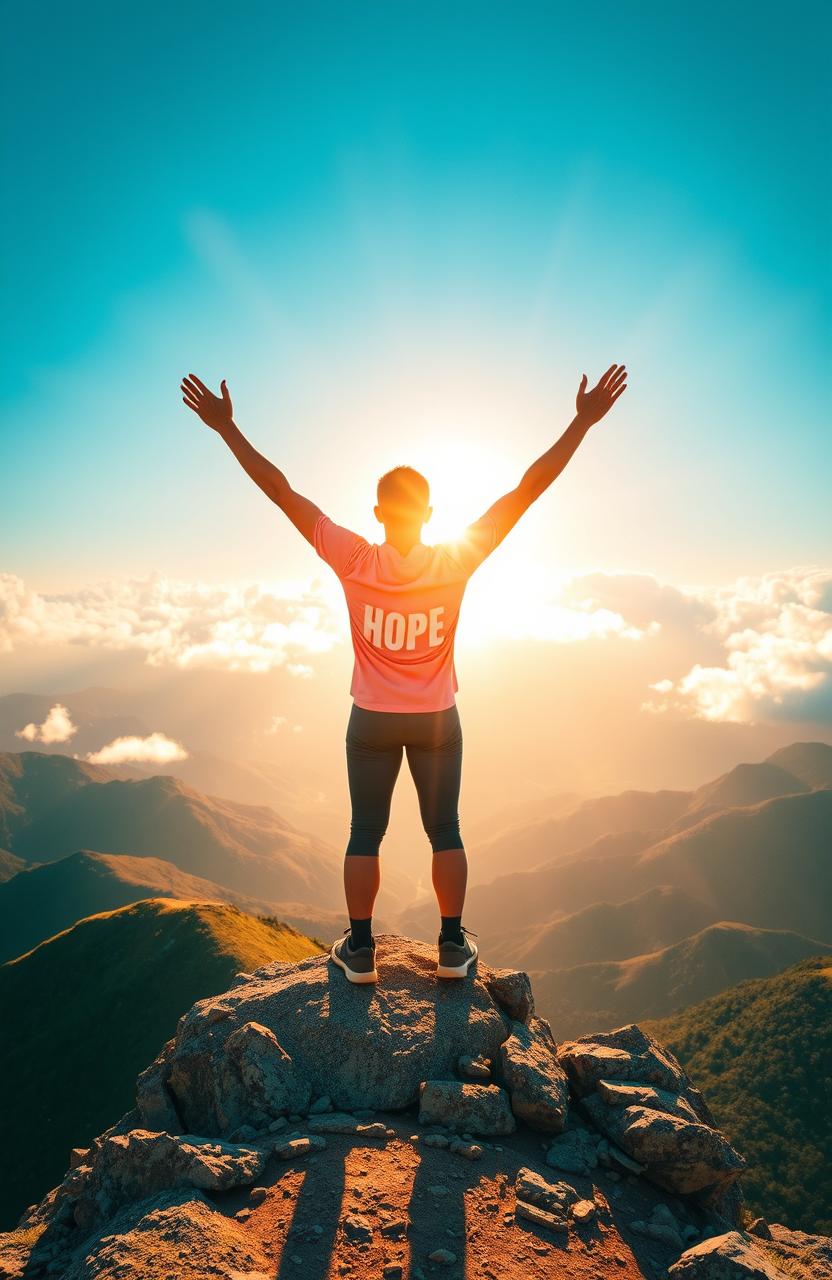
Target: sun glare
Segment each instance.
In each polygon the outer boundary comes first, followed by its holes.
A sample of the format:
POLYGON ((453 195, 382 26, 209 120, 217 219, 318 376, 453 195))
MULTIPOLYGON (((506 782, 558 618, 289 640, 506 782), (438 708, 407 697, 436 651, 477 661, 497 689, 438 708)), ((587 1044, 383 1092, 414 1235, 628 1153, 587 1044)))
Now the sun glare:
POLYGON ((424 534, 425 541, 431 543, 448 541, 461 536, 468 525, 484 514, 488 507, 508 489, 514 487, 519 477, 507 479, 507 461, 469 441, 460 440, 457 433, 449 428, 447 439, 435 438, 419 451, 419 461, 414 464, 425 474, 430 484, 433 514, 424 534))

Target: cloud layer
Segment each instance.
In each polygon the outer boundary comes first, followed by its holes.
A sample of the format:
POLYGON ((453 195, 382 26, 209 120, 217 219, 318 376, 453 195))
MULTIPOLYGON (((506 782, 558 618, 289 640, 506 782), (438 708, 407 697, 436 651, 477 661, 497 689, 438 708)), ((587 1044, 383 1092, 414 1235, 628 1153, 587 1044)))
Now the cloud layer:
POLYGON ((651 686, 659 696, 645 704, 649 710, 660 711, 674 708, 707 720, 743 723, 765 720, 795 719, 827 721, 832 719, 832 571, 810 568, 739 580, 733 587, 700 593, 699 600, 713 613, 703 631, 719 640, 725 658, 720 664, 695 664, 677 680, 665 678, 651 686))
MULTIPOLYGON (((592 574, 577 576, 547 594, 538 587, 493 609, 494 590, 471 599, 473 627, 485 638, 565 644, 626 642, 655 657, 657 668, 645 684, 643 711, 738 723, 788 719, 832 723, 832 571, 810 566, 744 579, 720 588, 676 588, 643 574, 592 574)), ((309 679, 315 672, 314 659, 348 638, 343 602, 314 583, 281 590, 261 584, 223 587, 174 582, 157 575, 145 580, 101 583, 73 593, 52 596, 31 591, 19 577, 0 574, 0 651, 37 645, 84 645, 104 650, 129 650, 144 653, 149 664, 263 672, 282 666, 293 676, 309 679)), ((75 732, 64 707, 55 706, 42 726, 28 725, 18 733, 29 741, 60 742, 75 732)))
POLYGON ((344 633, 344 627, 326 597, 312 585, 282 592, 262 584, 218 586, 171 581, 158 574, 143 580, 107 581, 67 594, 41 594, 31 590, 16 575, 0 574, 0 653, 22 645, 86 645, 111 650, 143 651, 150 665, 172 664, 184 669, 203 667, 232 670, 265 671, 282 666, 301 677, 309 673, 307 657, 329 650, 344 633))

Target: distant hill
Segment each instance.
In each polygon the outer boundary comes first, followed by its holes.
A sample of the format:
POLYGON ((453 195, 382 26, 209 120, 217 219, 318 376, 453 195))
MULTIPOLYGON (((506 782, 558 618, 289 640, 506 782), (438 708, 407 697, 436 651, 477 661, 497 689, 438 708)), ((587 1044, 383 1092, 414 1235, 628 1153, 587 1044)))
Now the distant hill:
POLYGON ((93 783, 104 783, 116 776, 106 768, 72 760, 66 757, 36 752, 0 753, 0 846, 11 851, 15 839, 28 825, 33 815, 56 805, 78 789, 93 783))
POLYGON ((226 902, 252 915, 276 917, 307 935, 325 939, 340 935, 343 927, 343 911, 321 909, 313 915, 301 903, 277 903, 240 894, 215 883, 180 871, 174 864, 157 858, 115 855, 83 850, 64 858, 29 868, 0 885, 0 963, 18 956, 82 918, 148 898, 166 897, 189 901, 226 902))
MULTIPOLYGON (((710 919, 732 919, 761 928, 786 929, 832 942, 832 926, 827 905, 832 896, 832 789, 777 798, 752 807, 729 809, 712 815, 688 829, 658 840, 644 850, 637 839, 634 851, 608 852, 607 837, 570 856, 532 870, 501 876, 490 883, 472 885, 466 899, 466 917, 473 928, 494 939, 529 932, 533 925, 560 920, 566 915, 585 910, 598 902, 623 903, 661 885, 680 891, 712 913, 710 919)), ((432 906, 429 902, 404 913, 400 921, 416 936, 425 936, 433 924, 432 906)), ((500 952, 490 953, 494 963, 503 963, 500 952)))
POLYGON ((499 950, 500 963, 535 970, 577 965, 595 961, 623 959, 662 947, 695 932, 718 919, 718 912, 698 901, 685 891, 671 886, 662 885, 647 890, 639 896, 617 903, 601 901, 556 919, 496 934, 489 944, 499 950))
POLYGON ((81 848, 166 859, 185 871, 257 898, 315 902, 334 909, 342 900, 341 858, 330 846, 297 830, 266 806, 249 806, 203 795, 168 775, 132 781, 114 778, 111 771, 57 755, 28 752, 0 757, 0 834, 0 844, 27 861, 44 862, 67 856, 81 848))
POLYGON ((3 1099, 2 1144, 7 1157, 0 1164, 0 1221, 7 1229, 26 1205, 40 1197, 63 1172, 71 1146, 84 1145, 133 1105, 135 1076, 174 1032, 178 1018, 195 1000, 224 991, 236 973, 276 960, 297 960, 320 950, 311 941, 290 928, 255 919, 230 906, 155 899, 85 919, 16 960, 0 966, 0 1027, 14 1029, 14 1035, 4 1035, 0 1066, 0 1095, 3 1099), (26 1139, 34 1131, 38 1142, 26 1139))
POLYGON ((694 792, 691 801, 676 826, 689 826, 710 814, 724 809, 753 806, 764 801, 787 795, 799 794, 812 789, 806 783, 784 768, 769 761, 758 763, 741 763, 724 775, 694 792))
POLYGON ((736 985, 739 981, 776 974, 793 963, 823 951, 832 953, 832 947, 792 932, 756 929, 736 922, 720 922, 668 947, 623 961, 584 964, 540 974, 532 971, 540 1008, 551 1021, 558 1039, 571 1038, 596 1030, 673 1013, 736 985))
POLYGON ((730 808, 751 806, 767 800, 820 788, 832 788, 832 747, 820 742, 805 742, 780 749, 763 762, 739 764, 729 772, 693 791, 631 791, 584 800, 562 811, 525 820, 518 819, 478 845, 476 859, 472 859, 471 884, 485 883, 504 873, 507 867, 517 872, 541 867, 570 857, 591 846, 602 836, 618 833, 643 833, 646 845, 695 824, 712 813, 730 808))
POLYGON ((742 1184, 750 1209, 775 1221, 832 1235, 832 1115, 828 1101, 832 1094, 832 966, 827 955, 804 961, 774 977, 745 982, 674 1017, 644 1025, 674 1051, 705 1094, 719 1124, 749 1160, 742 1184))
POLYGON ((786 928, 826 940, 832 931, 828 904, 832 897, 832 790, 820 790, 804 794, 788 795, 744 809, 730 809, 716 814, 688 830, 655 845, 634 859, 633 872, 636 882, 646 886, 657 882, 674 884, 719 909, 725 918, 736 919, 764 928, 786 928))
POLYGON ((799 742, 780 749, 772 754, 768 759, 768 763, 778 766, 798 778, 811 788, 832 788, 832 746, 819 742, 799 742))
MULTIPOLYGON (((570 808, 566 813, 513 824, 478 845, 476 858, 471 861, 472 883, 487 882, 510 867, 515 870, 524 870, 568 856, 602 837, 625 832, 660 833, 685 811, 690 800, 690 793, 681 791, 628 791, 620 794, 586 800, 570 808)), ((644 844, 651 842, 646 834, 644 844)))

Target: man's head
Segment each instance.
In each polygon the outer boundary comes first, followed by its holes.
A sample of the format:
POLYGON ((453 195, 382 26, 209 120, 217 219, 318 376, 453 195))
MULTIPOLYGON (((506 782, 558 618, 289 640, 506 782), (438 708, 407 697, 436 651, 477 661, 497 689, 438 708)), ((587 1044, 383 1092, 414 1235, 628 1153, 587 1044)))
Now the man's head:
POLYGON ((383 475, 377 483, 377 504, 374 509, 377 520, 387 528, 416 530, 429 520, 433 510, 429 503, 430 495, 428 481, 416 470, 407 466, 397 466, 383 475))

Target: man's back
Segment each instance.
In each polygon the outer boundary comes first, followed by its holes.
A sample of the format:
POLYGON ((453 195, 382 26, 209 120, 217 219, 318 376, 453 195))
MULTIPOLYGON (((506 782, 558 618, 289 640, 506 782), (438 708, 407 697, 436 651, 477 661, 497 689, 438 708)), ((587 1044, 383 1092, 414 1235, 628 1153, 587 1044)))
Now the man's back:
POLYGON ((454 663, 454 641, 459 612, 468 578, 494 548, 498 539, 494 522, 488 516, 474 524, 458 542, 429 546, 417 541, 405 556, 390 543, 372 544, 322 515, 316 523, 313 544, 318 554, 333 568, 342 584, 348 606, 355 659, 351 691, 357 705, 369 710, 392 712, 437 711, 453 706, 458 685, 454 663))

